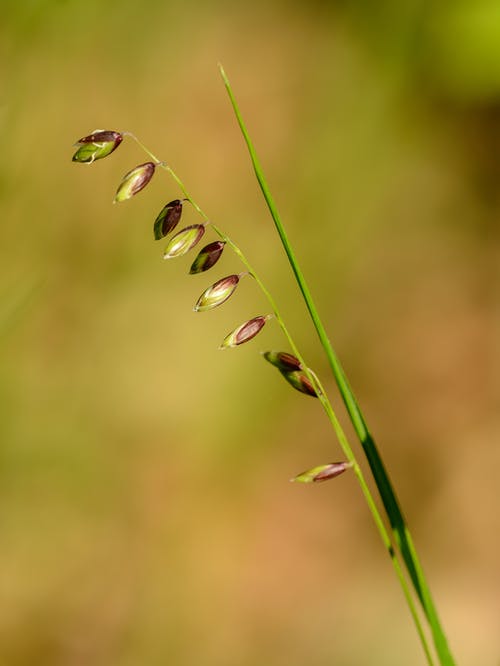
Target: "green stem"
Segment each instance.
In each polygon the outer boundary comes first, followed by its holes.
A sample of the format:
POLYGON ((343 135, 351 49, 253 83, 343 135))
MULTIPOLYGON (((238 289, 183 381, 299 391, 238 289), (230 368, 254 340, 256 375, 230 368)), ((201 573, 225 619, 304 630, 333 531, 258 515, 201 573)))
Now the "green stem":
POLYGON ((235 98, 228 79, 221 65, 218 65, 237 120, 248 149, 256 177, 274 222, 300 290, 321 343, 325 352, 350 418, 365 453, 378 489, 397 544, 431 629, 436 649, 442 666, 453 666, 454 662, 442 627, 412 539, 394 490, 374 440, 368 428, 359 406, 341 365, 334 351, 320 317, 281 220, 235 98))
MULTIPOLYGON (((425 634, 413 598, 403 571, 393 547, 389 535, 372 494, 350 444, 319 379, 308 367, 292 337, 278 308, 274 298, 237 244, 218 227, 214 223, 210 222, 211 227, 219 237, 229 245, 255 280, 271 306, 274 316, 288 341, 293 352, 300 362, 306 374, 316 390, 319 399, 332 425, 345 456, 350 463, 360 486, 383 543, 389 555, 396 574, 401 585, 425 653, 429 666, 433 666, 433 660, 425 634)), ((158 159, 134 134, 127 132, 149 156, 175 180, 186 200, 188 200, 205 222, 209 222, 209 218, 188 192, 184 184, 171 167, 158 159)))

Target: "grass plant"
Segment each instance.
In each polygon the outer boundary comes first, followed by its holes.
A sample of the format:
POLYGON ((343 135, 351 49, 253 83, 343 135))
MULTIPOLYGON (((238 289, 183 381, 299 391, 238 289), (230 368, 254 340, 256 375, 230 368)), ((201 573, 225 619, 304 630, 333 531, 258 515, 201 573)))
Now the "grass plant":
POLYGON ((203 272, 214 267, 226 246, 236 254, 245 269, 240 274, 221 277, 203 292, 193 308, 200 313, 221 306, 234 294, 241 279, 250 276, 263 293, 269 306, 269 312, 252 316, 248 321, 241 323, 222 340, 221 349, 236 347, 253 339, 269 320, 274 320, 281 330, 290 350, 286 352, 267 352, 263 355, 293 387, 305 394, 318 398, 336 435, 345 460, 320 464, 296 476, 293 480, 308 483, 325 481, 352 469, 401 587, 422 646, 428 665, 454 666, 454 662, 410 532, 385 465, 344 371, 329 339, 277 209, 229 81, 223 68, 219 65, 221 75, 250 157, 255 174, 301 294, 330 366, 331 371, 368 464, 381 501, 380 505, 372 493, 360 465, 356 454, 344 431, 320 379, 308 365, 287 326, 276 301, 264 282, 239 246, 218 225, 214 224, 193 197, 173 168, 161 160, 132 133, 98 130, 80 140, 72 161, 90 163, 108 156, 127 138, 133 139, 151 160, 132 168, 123 178, 116 193, 115 202, 122 203, 146 188, 158 168, 166 171, 177 185, 183 197, 167 203, 155 220, 153 229, 155 240, 167 239, 164 258, 169 259, 184 255, 196 246, 207 231, 212 231, 218 238, 201 249, 191 267, 190 274, 203 272), (184 203, 190 204, 200 216, 202 222, 174 232, 181 219, 184 203))

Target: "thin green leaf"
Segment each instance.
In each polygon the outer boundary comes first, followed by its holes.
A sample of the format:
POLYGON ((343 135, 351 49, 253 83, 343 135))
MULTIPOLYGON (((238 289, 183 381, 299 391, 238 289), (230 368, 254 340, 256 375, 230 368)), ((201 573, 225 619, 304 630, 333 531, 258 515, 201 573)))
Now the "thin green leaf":
MULTIPOLYGON (((314 326, 329 361, 330 366, 350 418, 368 461, 397 544, 430 627, 441 666, 454 666, 454 661, 448 646, 435 606, 409 531, 394 490, 373 438, 370 433, 355 397, 339 361, 334 351, 318 313, 310 292, 284 228, 258 159, 255 149, 251 140, 224 69, 218 65, 238 123, 249 152, 256 177, 271 215, 314 326)), ((425 643, 425 637, 418 631, 430 664, 430 655, 425 643)))

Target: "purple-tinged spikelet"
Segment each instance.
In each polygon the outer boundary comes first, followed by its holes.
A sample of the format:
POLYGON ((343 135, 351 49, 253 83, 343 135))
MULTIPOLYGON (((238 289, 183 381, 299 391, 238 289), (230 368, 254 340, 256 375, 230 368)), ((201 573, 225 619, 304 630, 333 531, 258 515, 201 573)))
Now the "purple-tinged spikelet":
POLYGON ((147 162, 137 166, 126 174, 123 178, 117 190, 114 201, 116 203, 126 201, 135 195, 147 186, 154 174, 156 165, 152 162, 147 162))
POLYGON ((318 397, 316 391, 311 382, 307 376, 303 371, 283 371, 282 369, 281 373, 286 380, 297 390, 303 393, 314 397, 318 397))
POLYGON ((341 462, 335 462, 317 466, 298 475, 289 480, 293 482, 309 483, 322 482, 334 478, 345 472, 348 468, 352 467, 352 463, 343 461, 341 462))
POLYGON ((85 163, 90 164, 109 155, 119 146, 123 139, 123 135, 117 131, 99 130, 94 130, 91 134, 80 139, 76 144, 79 147, 73 156, 72 161, 80 163, 85 163))
POLYGON ((189 273, 191 274, 195 274, 203 272, 214 266, 221 256, 225 246, 225 241, 215 241, 202 248, 191 266, 189 273))
POLYGON ((209 310, 217 307, 227 301, 234 292, 240 280, 240 275, 231 275, 221 279, 205 290, 198 300, 194 308, 195 311, 200 312, 209 310))
POLYGON ((157 217, 154 223, 154 236, 155 240, 159 240, 175 229, 181 218, 183 206, 182 200, 176 199, 166 204, 157 217))
POLYGON ((183 229, 173 236, 167 246, 164 253, 164 259, 167 259, 179 257, 185 254, 193 248, 199 241, 205 232, 205 226, 202 224, 194 224, 183 229))
POLYGON ((244 343, 250 340, 257 335, 271 316, 270 314, 265 316, 259 316, 255 317, 241 325, 225 337, 219 348, 220 349, 225 349, 234 347, 244 343))
POLYGON ((307 395, 317 397, 317 393, 313 385, 305 372, 301 363, 296 357, 289 353, 283 352, 268 351, 263 354, 265 359, 279 370, 283 377, 297 390, 307 395))
POLYGON ((265 359, 280 370, 286 372, 301 370, 302 366, 299 360, 291 354, 284 352, 269 351, 262 354, 265 359))

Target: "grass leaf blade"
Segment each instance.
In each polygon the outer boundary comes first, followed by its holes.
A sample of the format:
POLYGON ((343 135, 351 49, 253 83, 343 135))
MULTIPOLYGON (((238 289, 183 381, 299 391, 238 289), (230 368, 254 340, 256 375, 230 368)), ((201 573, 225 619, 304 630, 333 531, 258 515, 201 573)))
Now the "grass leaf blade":
POLYGON ((454 662, 427 583, 408 528, 393 487, 380 455, 338 358, 334 351, 315 306, 310 292, 282 223, 275 203, 266 181, 255 150, 233 93, 230 83, 222 65, 218 65, 238 123, 249 152, 256 177, 274 222, 305 303, 330 364, 334 376, 351 421, 365 453, 396 541, 414 588, 430 627, 441 666, 454 666, 454 662))

